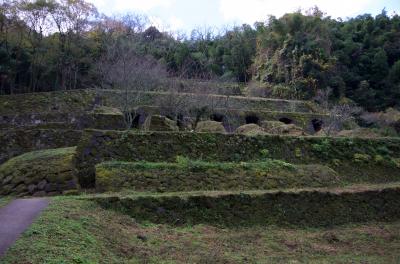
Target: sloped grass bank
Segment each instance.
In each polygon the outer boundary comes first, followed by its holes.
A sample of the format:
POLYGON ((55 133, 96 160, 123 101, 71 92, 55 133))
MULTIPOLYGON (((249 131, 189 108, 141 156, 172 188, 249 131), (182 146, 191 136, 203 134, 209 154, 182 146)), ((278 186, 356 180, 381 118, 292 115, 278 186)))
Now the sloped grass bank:
POLYGON ((119 210, 141 221, 146 221, 176 225, 206 224, 231 227, 236 226, 275 225, 304 227, 325 226, 372 221, 392 221, 400 219, 400 184, 390 184, 388 185, 354 186, 337 189, 312 189, 272 191, 234 192, 198 192, 159 194, 136 194, 129 196, 99 196, 92 198, 104 207, 119 210))
POLYGON ((0 166, 0 195, 36 195, 41 196, 59 194, 71 190, 76 190, 78 186, 73 160, 76 153, 76 147, 64 148, 44 150, 29 152, 11 159, 0 166))
POLYGON ((81 263, 117 264, 124 263, 264 263, 397 263, 400 258, 400 222, 356 224, 330 228, 281 228, 274 226, 229 229, 203 225, 173 227, 169 225, 145 223, 139 223, 133 218, 112 210, 106 210, 93 201, 62 197, 53 199, 50 205, 33 225, 23 235, 0 262, 5 264, 24 263, 38 264, 81 263))
POLYGON ((119 191, 126 189, 137 191, 164 192, 171 192, 205 190, 262 190, 281 188, 316 187, 325 187, 329 186, 340 185, 339 177, 336 172, 328 167, 319 165, 295 165, 277 160, 267 160, 262 162, 244 163, 222 163, 214 162, 192 161, 179 156, 176 163, 161 163, 139 162, 132 163, 115 161, 102 163, 96 166, 96 189, 99 191, 119 191))
POLYGON ((13 198, 11 197, 6 196, 4 197, 0 197, 0 208, 8 204, 13 198))

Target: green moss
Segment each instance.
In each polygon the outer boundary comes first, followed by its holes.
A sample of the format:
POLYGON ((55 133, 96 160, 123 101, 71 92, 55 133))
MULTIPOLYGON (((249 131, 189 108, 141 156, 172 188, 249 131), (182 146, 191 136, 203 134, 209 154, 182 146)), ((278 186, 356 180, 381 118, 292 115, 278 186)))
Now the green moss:
POLYGON ((12 129, 8 130, 0 130, 0 164, 13 157, 32 151, 44 149, 52 149, 59 148, 76 146, 82 135, 83 131, 64 129, 12 129))
POLYGON ((383 163, 385 159, 384 158, 384 157, 378 154, 376 156, 375 154, 374 161, 377 163, 383 163))
POLYGON ((298 158, 300 158, 302 155, 301 149, 300 148, 296 148, 295 151, 295 156, 298 158))
POLYGON ((247 124, 241 126, 236 129, 235 133, 249 136, 262 135, 266 134, 266 132, 261 127, 256 124, 247 124))
POLYGON ((353 157, 354 162, 359 163, 367 163, 371 160, 371 156, 367 154, 365 154, 355 153, 353 157))
POLYGON ((163 195, 146 195, 138 194, 131 196, 100 196, 91 198, 106 208, 112 208, 128 214, 137 220, 176 225, 209 224, 219 226, 226 226, 230 227, 237 226, 271 225, 296 226, 329 226, 348 223, 354 223, 379 220, 389 221, 398 220, 400 216, 400 189, 398 184, 393 185, 357 186, 335 190, 313 189, 277 191, 239 192, 183 193, 185 194, 175 193, 163 195))
POLYGON ((98 106, 94 108, 93 112, 94 114, 107 115, 115 115, 122 116, 123 114, 120 109, 106 106, 98 106))
POLYGON ((64 112, 82 112, 84 111, 93 104, 97 93, 93 90, 74 90, 72 91, 61 91, 51 92, 35 93, 0 96, 0 114, 32 113, 51 112, 57 111, 64 112))
POLYGON ((11 194, 23 195, 30 194, 37 192, 61 192, 73 188, 77 188, 76 183, 75 170, 73 164, 73 159, 76 153, 76 147, 67 148, 53 149, 29 152, 11 159, 0 166, 0 181, 2 184, 2 188, 0 188, 0 193, 4 195, 11 194))
POLYGON ((250 137, 241 135, 210 133, 130 133, 111 131, 90 130, 85 133, 78 147, 77 166, 81 181, 90 186, 94 186, 94 166, 104 161, 117 160, 131 162, 141 161, 156 162, 162 161, 167 162, 173 162, 178 155, 194 160, 201 160, 211 162, 240 162, 259 161, 266 158, 264 150, 268 150, 268 158, 283 161, 294 164, 318 164, 330 166, 332 160, 337 160, 336 164, 341 164, 334 169, 344 178, 366 179, 381 179, 377 182, 384 182, 397 179, 400 170, 389 163, 376 162, 373 158, 367 163, 354 162, 354 155, 357 154, 374 156, 379 155, 378 146, 385 146, 392 154, 384 157, 389 161, 393 158, 400 158, 400 139, 394 138, 374 139, 348 138, 303 137, 281 136, 274 135, 254 136, 250 137))
POLYGON ((319 153, 324 156, 329 156, 329 154, 331 151, 331 145, 329 139, 322 139, 319 143, 315 144, 312 145, 313 150, 319 153))
POLYGON ((226 131, 224 127, 221 122, 211 121, 201 121, 200 123, 199 121, 196 127, 196 132, 217 133, 226 133, 226 131))
POLYGON ((139 162, 132 163, 115 161, 98 164, 96 167, 96 186, 99 191, 119 191, 123 189, 128 189, 136 191, 161 191, 165 192, 176 191, 211 190, 241 190, 287 188, 304 187, 311 186, 316 187, 337 186, 341 184, 338 176, 335 171, 327 167, 319 165, 294 165, 283 161, 275 160, 267 160, 262 162, 252 163, 243 162, 237 163, 212 163, 200 161, 194 161, 181 157, 177 157, 177 163, 161 163, 139 162))
POLYGON ((340 166, 341 162, 339 159, 334 159, 330 162, 336 167, 340 166))
POLYGON ((260 151, 261 157, 266 158, 268 158, 270 154, 268 149, 261 149, 260 151))

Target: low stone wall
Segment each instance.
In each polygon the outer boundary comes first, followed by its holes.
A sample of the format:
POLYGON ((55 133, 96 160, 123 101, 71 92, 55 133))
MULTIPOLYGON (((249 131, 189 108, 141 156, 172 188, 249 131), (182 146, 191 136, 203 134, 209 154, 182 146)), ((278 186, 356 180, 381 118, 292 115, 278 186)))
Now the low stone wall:
MULTIPOLYGON (((103 105, 113 107, 119 107, 123 94, 114 90, 101 90, 87 89, 85 90, 77 90, 50 92, 9 95, 0 96, 0 115, 27 114, 33 113, 56 112, 87 112, 92 110, 97 105, 103 105)), ((302 101, 275 99, 258 98, 238 96, 230 96, 228 101, 226 96, 220 95, 212 95, 213 105, 223 105, 228 108, 233 109, 251 109, 290 112, 314 112, 317 110, 315 105, 309 101, 302 101)), ((160 102, 171 96, 168 92, 141 92, 142 98, 139 103, 142 105, 156 105, 160 102)), ((177 102, 183 100, 175 97, 189 98, 191 101, 197 95, 182 93, 174 96, 177 102)))
MULTIPOLYGON (((212 101, 212 105, 220 105, 230 109, 250 109, 275 111, 290 112, 301 112, 310 113, 318 111, 318 107, 310 101, 302 101, 278 99, 272 99, 253 97, 235 96, 213 95, 206 97, 200 94, 190 94, 186 93, 174 94, 172 101, 170 100, 171 94, 166 92, 141 92, 141 96, 140 105, 157 105, 162 101, 170 101, 171 104, 182 104, 182 101, 192 102, 193 100, 208 101, 212 101), (197 96, 200 99, 196 99, 197 96)), ((123 93, 112 90, 100 90, 98 93, 101 97, 105 106, 117 107, 124 95, 123 93)), ((133 99, 136 95, 134 93, 132 97, 133 99)), ((173 107, 177 106, 172 105, 173 107)))
POLYGON ((81 138, 82 131, 76 130, 52 129, 16 129, 18 130, 11 129, 9 130, 0 130, 0 164, 11 158, 22 154, 28 152, 36 150, 48 149, 66 147, 76 146, 81 138))
POLYGON ((273 225, 309 227, 326 226, 373 221, 392 221, 400 219, 400 190, 399 186, 363 189, 359 187, 355 190, 347 189, 336 191, 310 189, 299 191, 289 191, 225 193, 221 192, 209 193, 205 192, 196 194, 185 193, 181 194, 177 193, 162 195, 146 195, 133 197, 103 196, 92 198, 105 208, 118 210, 133 217, 138 221, 150 221, 154 223, 159 223, 175 225, 184 225, 203 224, 227 227, 246 226, 252 226, 256 225, 265 226, 273 225))
POLYGON ((0 115, 8 115, 23 114, 51 112, 62 112, 66 113, 71 112, 83 112, 92 110, 95 104, 102 100, 96 95, 95 90, 87 89, 82 90, 78 90, 62 91, 50 92, 32 93, 0 96, 0 115))
POLYGON ((334 169, 340 175, 351 177, 363 175, 364 179, 381 177, 388 180, 398 177, 400 170, 400 138, 367 139, 353 138, 298 137, 269 135, 248 137, 248 136, 230 134, 192 133, 163 133, 159 132, 143 133, 91 130, 87 130, 84 134, 77 150, 77 166, 82 186, 94 186, 95 180, 95 165, 102 162, 111 160, 130 161, 170 162, 175 160, 177 156, 183 156, 193 160, 214 161, 253 161, 268 158, 280 160, 297 164, 324 164, 334 169))
POLYGON ((67 113, 61 112, 51 112, 49 113, 23 114, 7 115, 0 116, 0 129, 8 129, 12 128, 16 129, 20 128, 31 129, 73 129, 80 130, 88 128, 99 129, 110 129, 114 130, 125 129, 124 119, 122 115, 101 114, 81 113, 77 113, 71 112, 67 113))
MULTIPOLYGON (((287 120, 291 123, 304 129, 305 133, 312 134, 316 132, 313 124, 313 120, 322 121, 322 124, 328 120, 328 116, 325 114, 312 113, 296 112, 287 112, 267 111, 259 109, 257 110, 224 109, 218 108, 213 110, 207 110, 200 119, 203 120, 208 120, 217 117, 220 119, 214 121, 222 122, 227 132, 234 132, 238 127, 248 123, 250 118, 256 119, 256 123, 260 123, 263 121, 274 121, 287 120)), ((142 125, 147 116, 159 114, 167 116, 172 115, 173 111, 166 109, 161 109, 155 106, 141 106, 137 113, 139 115, 138 119, 139 125, 142 125)))
POLYGON ((76 147, 71 148, 65 148, 44 150, 29 152, 11 159, 0 166, 0 195, 26 195, 41 196, 62 194, 69 191, 79 189, 74 166, 73 161, 76 151, 76 147))
MULTIPOLYGON (((96 106, 119 107, 123 94, 114 90, 89 90, 78 90, 25 94, 0 96, 0 129, 14 128, 43 129, 111 129, 116 130, 125 128, 122 115, 103 115, 93 114, 96 106)), ((227 131, 232 132, 238 127, 247 123, 247 118, 256 118, 260 121, 267 120, 277 120, 288 117, 292 123, 303 128, 307 133, 312 134, 314 130, 312 124, 312 119, 324 120, 327 116, 313 113, 318 110, 313 103, 306 101, 296 101, 235 96, 226 97, 219 95, 212 95, 211 106, 224 106, 224 109, 208 109, 200 119, 207 120, 219 114, 227 131)), ((159 114, 169 116, 170 112, 161 102, 165 101, 171 103, 168 99, 171 95, 164 92, 143 92, 141 95, 140 106, 137 112, 138 116, 134 121, 134 127, 139 127, 149 115, 159 114)), ((197 95, 182 93, 173 97, 179 103, 186 98, 192 102, 197 95), (175 97, 182 97, 181 99, 175 97)), ((186 117, 192 113, 182 113, 186 117)), ((172 107, 177 107, 172 102, 172 107)), ((133 109, 138 105, 132 105, 133 109)), ((173 116, 177 114, 175 109, 173 116)))

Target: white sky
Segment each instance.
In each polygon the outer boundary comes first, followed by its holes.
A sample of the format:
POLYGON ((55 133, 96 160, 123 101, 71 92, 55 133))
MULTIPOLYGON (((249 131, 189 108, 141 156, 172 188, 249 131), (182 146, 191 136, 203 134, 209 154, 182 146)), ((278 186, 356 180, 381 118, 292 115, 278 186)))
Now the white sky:
POLYGON ((251 25, 257 21, 265 21, 268 15, 274 15, 278 17, 286 13, 295 11, 300 8, 307 9, 316 5, 323 11, 334 18, 342 17, 343 19, 361 14, 368 13, 374 15, 379 14, 384 7, 390 15, 394 12, 400 15, 400 0, 384 0, 380 1, 368 0, 273 0, 87 0, 96 5, 99 11, 109 15, 133 12, 140 13, 148 15, 155 25, 164 29, 188 31, 194 28, 205 25, 219 27, 233 23, 237 24, 246 23, 251 25))

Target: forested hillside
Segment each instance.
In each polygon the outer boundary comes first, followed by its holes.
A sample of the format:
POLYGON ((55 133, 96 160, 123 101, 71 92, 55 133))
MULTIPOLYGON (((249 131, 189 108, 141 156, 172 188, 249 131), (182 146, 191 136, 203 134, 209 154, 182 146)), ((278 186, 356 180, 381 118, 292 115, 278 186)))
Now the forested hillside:
POLYGON ((5 0, 0 7, 0 94, 76 89, 104 85, 105 64, 116 66, 115 59, 128 54, 131 61, 135 59, 137 65, 145 65, 143 71, 154 75, 157 68, 157 76, 202 79, 232 80, 247 83, 251 81, 264 89, 271 90, 283 97, 298 99, 312 99, 321 91, 332 90, 331 99, 336 100, 347 98, 370 110, 381 110, 390 107, 400 107, 400 17, 396 15, 390 16, 384 11, 376 17, 367 14, 344 20, 336 20, 326 16, 316 7, 304 13, 298 12, 287 14, 280 18, 265 15, 265 21, 231 28, 217 33, 207 29, 195 30, 187 37, 178 37, 170 32, 161 32, 149 24, 145 16, 129 15, 118 17, 108 17, 97 12, 96 7, 82 0, 59 0, 13 1, 5 0))

